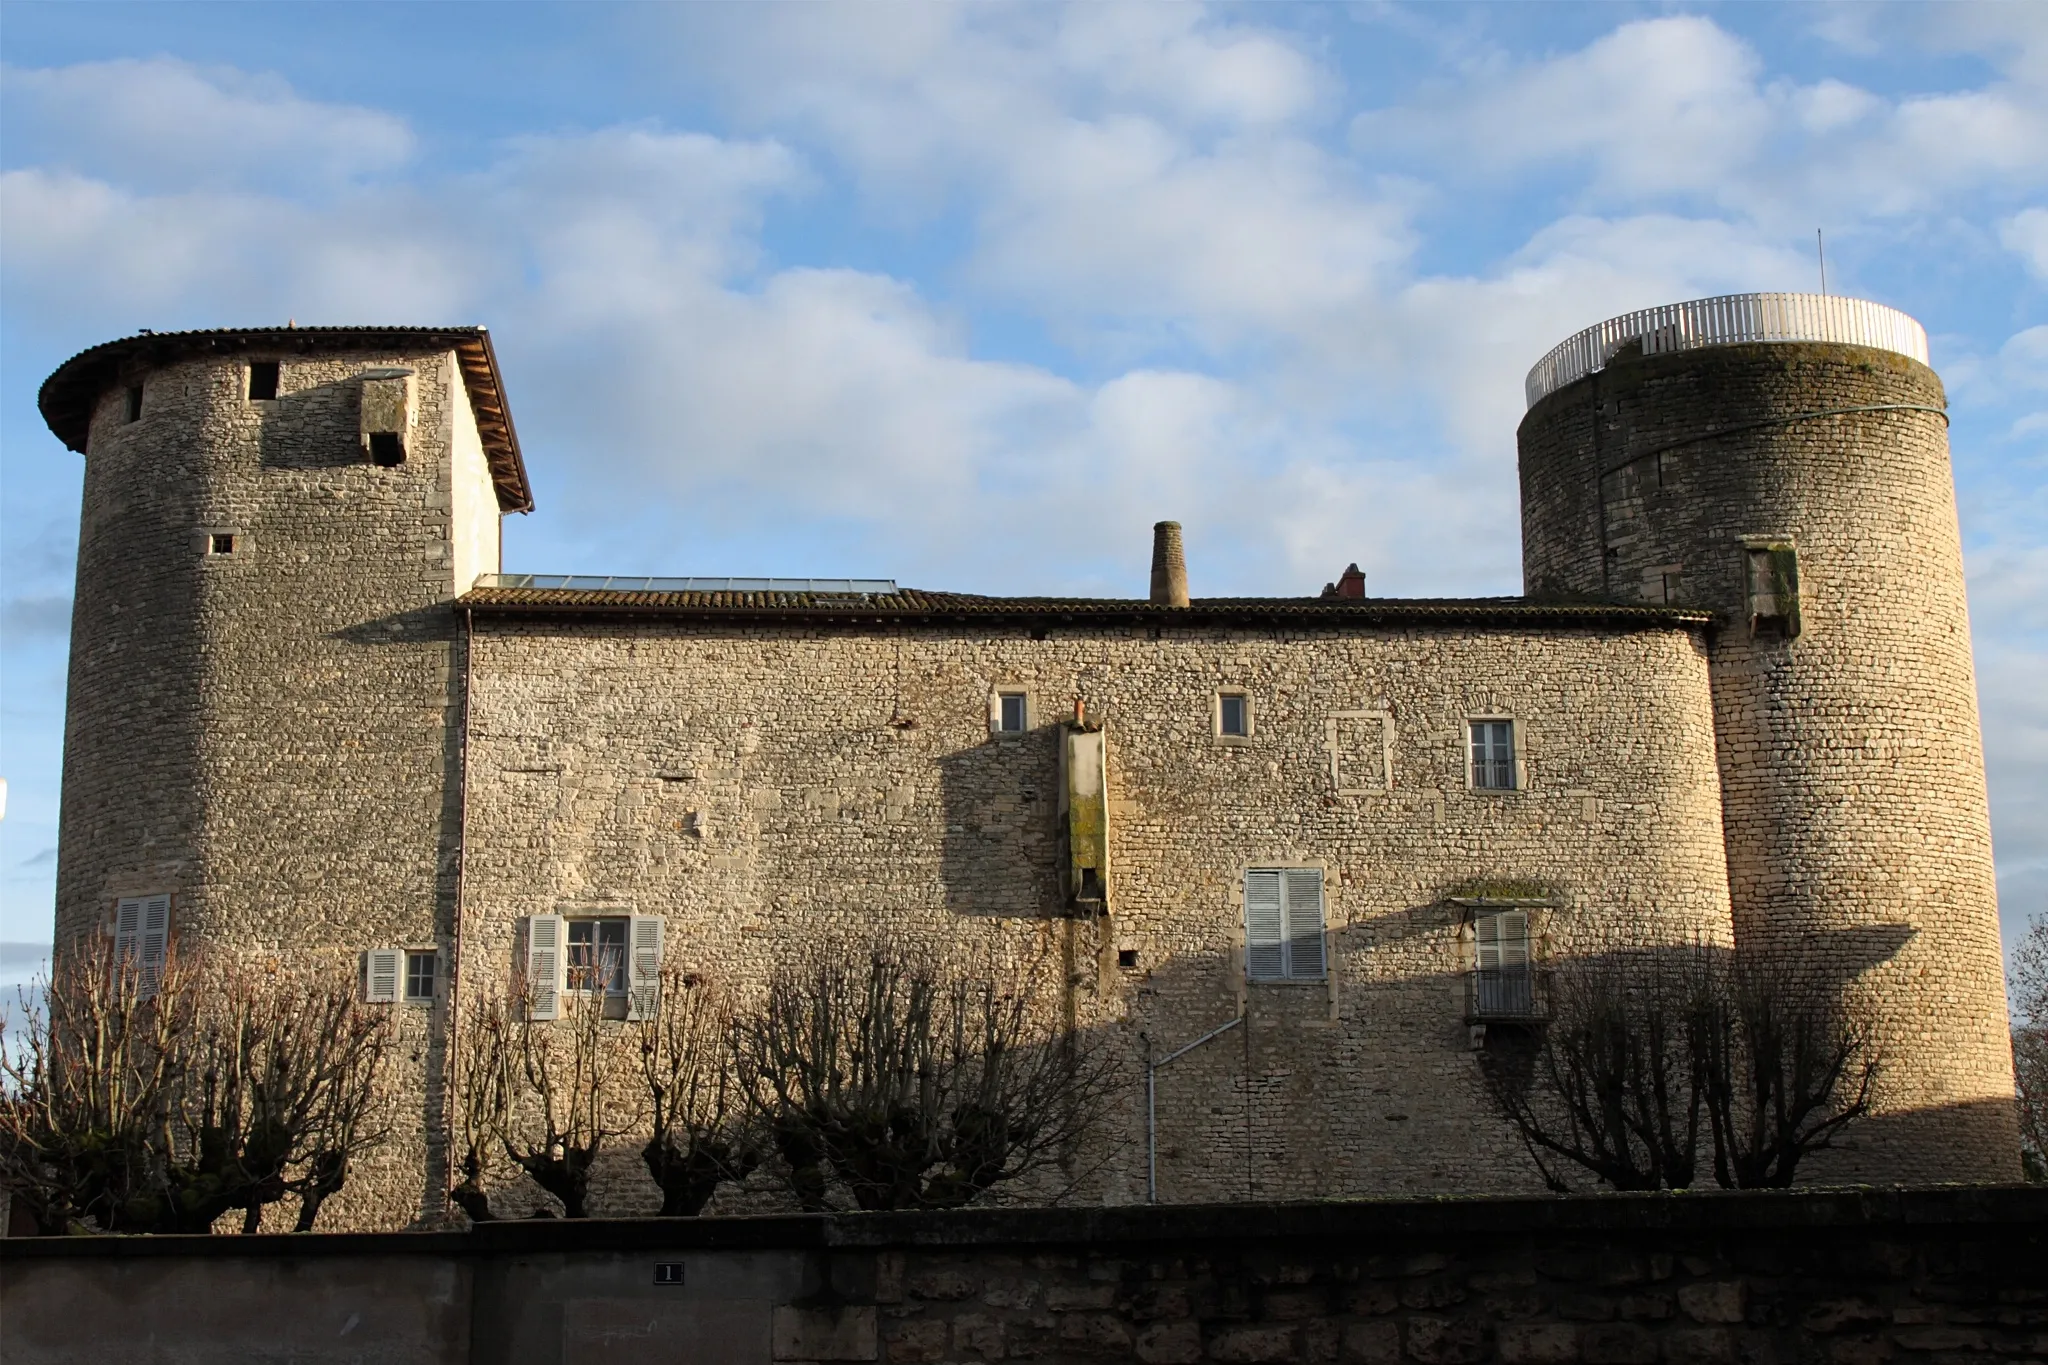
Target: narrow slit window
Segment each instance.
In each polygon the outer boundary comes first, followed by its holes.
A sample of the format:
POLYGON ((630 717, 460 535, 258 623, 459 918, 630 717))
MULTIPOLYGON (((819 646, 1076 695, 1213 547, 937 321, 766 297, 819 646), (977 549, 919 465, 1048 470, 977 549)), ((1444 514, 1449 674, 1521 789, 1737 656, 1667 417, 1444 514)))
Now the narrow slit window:
POLYGON ((1221 736, 1243 738, 1250 737, 1250 710, 1248 697, 1240 693, 1223 693, 1219 698, 1219 727, 1221 736))
POLYGON ((1516 777, 1513 747, 1513 721, 1489 720, 1470 722, 1471 785, 1478 790, 1515 790, 1516 777))
POLYGON ((1004 692, 998 694, 998 730, 1002 733, 1023 733, 1027 724, 1027 695, 1022 692, 1004 692))
POLYGON ((276 399, 279 391, 280 363, 276 361, 252 361, 248 370, 248 398, 252 401, 266 401, 276 399))
POLYGON ((126 422, 131 423, 139 421, 143 414, 144 398, 144 387, 138 384, 130 386, 126 391, 124 412, 126 422))

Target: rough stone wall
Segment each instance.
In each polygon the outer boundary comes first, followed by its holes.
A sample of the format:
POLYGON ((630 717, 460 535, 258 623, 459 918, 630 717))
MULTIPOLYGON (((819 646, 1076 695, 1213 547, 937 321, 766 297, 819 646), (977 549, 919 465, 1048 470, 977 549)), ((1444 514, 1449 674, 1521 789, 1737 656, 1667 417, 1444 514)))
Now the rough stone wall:
POLYGON ((489 1225, 467 1234, 0 1241, 0 1308, 10 1365, 289 1359, 302 1365, 651 1365, 682 1360, 748 1365, 803 1361, 932 1362, 1347 1362, 1351 1365, 1935 1365, 2048 1358, 2048 1191, 1994 1190, 1609 1197, 1595 1200, 1467 1200, 1349 1204, 489 1225))
POLYGON ((1889 352, 1837 345, 1771 343, 1621 360, 1539 402, 1521 425, 1525 574, 1531 593, 1662 601, 1667 583, 1679 602, 1724 613, 1711 660, 1737 938, 1798 961, 1820 987, 1852 993, 1876 1024, 1886 1060, 1879 1121, 1823 1167, 1830 1175, 1885 1179, 2004 1179, 2017 1172, 2010 1059, 1988 817, 1957 521, 1943 416, 1943 390, 1932 370, 1889 352), (1743 538, 1782 537, 1796 543, 1801 629, 1796 638, 1749 630, 1743 538), (1882 406, 1893 410, 1815 415, 1825 410, 1882 406))
MULTIPOLYGON (((120 894, 173 892, 173 932, 181 946, 355 974, 360 949, 376 946, 445 947, 452 920, 454 752, 458 620, 446 605, 459 591, 451 533, 454 431, 470 423, 465 388, 449 352, 283 355, 278 399, 249 401, 243 355, 168 363, 147 373, 142 420, 127 424, 119 387, 102 396, 89 444, 69 708, 58 922, 59 943, 106 921, 120 894), (358 376, 384 366, 415 370, 413 432, 404 464, 373 465, 359 442, 358 376), (231 553, 211 553, 214 533, 233 536, 231 553)), ((439 1203, 439 1176, 426 1179, 441 1056, 426 1009, 401 1007, 389 1071, 392 1141, 357 1169, 331 1218, 398 1226, 439 1203)), ((480 465, 460 473, 491 492, 480 465)))
MULTIPOLYGON (((1127 1144, 1089 1184, 1089 1197, 1115 1202, 1145 1197, 1142 1056, 1174 1050, 1245 1010, 1249 1023, 1158 1073, 1160 1196, 1168 1201, 1531 1188, 1529 1162, 1484 1105, 1465 1015, 1467 980, 1452 895, 1509 882, 1558 895, 1544 947, 1552 955, 1729 937, 1704 649, 1687 629, 1172 630, 897 628, 477 618, 475 643, 462 991, 504 987, 517 968, 520 918, 537 913, 656 913, 665 917, 670 958, 751 987, 789 945, 885 939, 945 946, 997 933, 1072 954, 1079 1017, 1125 1059, 1114 1136, 1127 1144), (1077 695, 1109 734, 1111 819, 1108 921, 1056 920, 1055 738, 1077 695), (1323 866, 1333 969, 1327 982, 1245 985, 1240 887, 1244 867, 1289 863, 1323 866), (1523 736, 1526 789, 1499 795, 1466 789, 1466 715, 1514 715, 1523 736), (1023 736, 990 735, 991 693, 1012 686, 1031 691, 1034 726, 1023 736), (1248 743, 1214 734, 1214 694, 1223 686, 1249 695, 1255 720, 1248 743), (1339 783, 1331 781, 1331 717, 1363 710, 1392 716, 1391 789, 1379 719, 1338 721, 1339 783)), ((653 1187, 628 1170, 606 1208, 648 1208, 653 1187)))

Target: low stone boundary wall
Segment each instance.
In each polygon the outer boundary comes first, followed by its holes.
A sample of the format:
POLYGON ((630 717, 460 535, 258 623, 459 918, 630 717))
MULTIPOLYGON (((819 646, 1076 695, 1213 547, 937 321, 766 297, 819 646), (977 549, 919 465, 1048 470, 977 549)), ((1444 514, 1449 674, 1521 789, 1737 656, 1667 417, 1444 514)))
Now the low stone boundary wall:
POLYGON ((10 1365, 68 1362, 224 1362, 640 1365, 644 1362, 956 1361, 1357 1362, 1367 1365, 1865 1365, 2048 1360, 2048 1188, 1967 1188, 1207 1206, 494 1224, 467 1233, 0 1240, 0 1358, 10 1365))

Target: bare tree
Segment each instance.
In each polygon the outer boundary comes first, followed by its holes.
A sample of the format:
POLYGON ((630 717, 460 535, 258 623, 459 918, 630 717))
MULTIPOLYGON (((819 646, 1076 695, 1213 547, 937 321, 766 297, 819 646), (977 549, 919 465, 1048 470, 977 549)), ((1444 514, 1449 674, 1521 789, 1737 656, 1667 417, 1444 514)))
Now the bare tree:
POLYGON ((7 1094, 0 1106, 0 1180, 29 1207, 42 1231, 206 1232, 223 1213, 241 1208, 244 1232, 257 1230, 265 1207, 296 1195, 298 1229, 311 1229, 325 1200, 344 1186, 351 1160, 384 1136, 369 1123, 376 1082, 389 1039, 389 1017, 359 1002, 353 978, 252 972, 232 963, 195 964, 174 954, 147 969, 94 935, 75 946, 49 984, 44 1010, 31 1017, 23 1045, 4 1062, 7 1094))
POLYGON ((627 1041, 606 1025, 607 992, 598 989, 563 992, 558 1020, 532 1020, 523 997, 482 996, 469 1003, 459 1043, 458 1119, 462 1138, 461 1180, 449 1195, 476 1222, 493 1218, 487 1176, 500 1152, 561 1203, 565 1217, 586 1218, 595 1166, 605 1145, 632 1131, 640 1119, 622 1079, 627 1041))
POLYGON ((744 1181, 765 1156, 765 1135, 735 1071, 736 1021, 732 997, 720 984, 674 966, 663 969, 655 1014, 638 1024, 640 1064, 651 1113, 650 1137, 642 1150, 643 1161, 662 1193, 660 1216, 696 1216, 721 1183, 744 1181))
POLYGON ((2012 1028, 2016 1096, 2021 1134, 2023 1168, 2029 1181, 2048 1181, 2048 916, 2035 915, 2013 952, 2010 975, 2010 1001, 2014 1020, 2012 1028))
POLYGON ((798 1203, 807 1210, 830 1209, 838 1186, 863 1210, 956 1205, 1071 1158, 1105 1106, 1113 1071, 1107 1055, 1089 1051, 1063 1021, 1057 957, 1043 951, 1008 967, 971 974, 927 956, 885 947, 854 954, 830 946, 778 966, 763 1010, 739 1030, 743 1076, 766 1119, 798 1203))
POLYGON ((1701 1088, 1688 1065, 1688 1015, 1694 1002, 1689 980, 1655 959, 1608 956, 1569 965, 1551 974, 1548 989, 1552 1017, 1536 1032, 1489 1031, 1489 1049, 1481 1055, 1482 1074, 1496 1105, 1515 1127, 1549 1188, 1561 1193, 1570 1189, 1551 1157, 1579 1166, 1618 1190, 1689 1187, 1695 1175, 1702 1114, 1701 1088))
POLYGON ((1803 982, 1792 968, 1754 954, 1738 953, 1703 974, 1713 989, 1696 993, 1691 1018, 1693 1072, 1705 1096, 1712 1129, 1715 1179, 1726 1188, 1789 1188, 1804 1156, 1829 1148, 1842 1129, 1868 1115, 1881 1059, 1868 1031, 1834 994, 1803 982))
POLYGON ((1566 1192, 1565 1168, 1576 1166, 1617 1189, 1685 1188, 1698 1178, 1703 1135, 1710 1146, 1715 1182, 1734 1189, 1791 1185, 1803 1157, 1830 1147, 1840 1131, 1868 1114, 1880 1062, 1872 1041, 1839 1000, 1781 968, 1743 954, 1699 947, 1602 954, 1560 965, 1550 976, 1550 1018, 1529 1033, 1489 1040, 1480 1068, 1495 1108, 1514 1126, 1550 1189, 1566 1192))

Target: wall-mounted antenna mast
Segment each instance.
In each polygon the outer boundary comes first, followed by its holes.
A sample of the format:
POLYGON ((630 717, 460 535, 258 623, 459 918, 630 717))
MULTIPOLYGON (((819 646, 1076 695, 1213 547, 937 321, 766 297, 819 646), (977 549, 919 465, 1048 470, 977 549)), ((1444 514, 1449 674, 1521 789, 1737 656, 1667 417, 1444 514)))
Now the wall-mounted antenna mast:
POLYGON ((1820 292, 1823 297, 1827 296, 1827 290, 1825 266, 1824 241, 1821 230, 1816 228, 1817 251, 1819 259, 1820 281, 1820 292))

